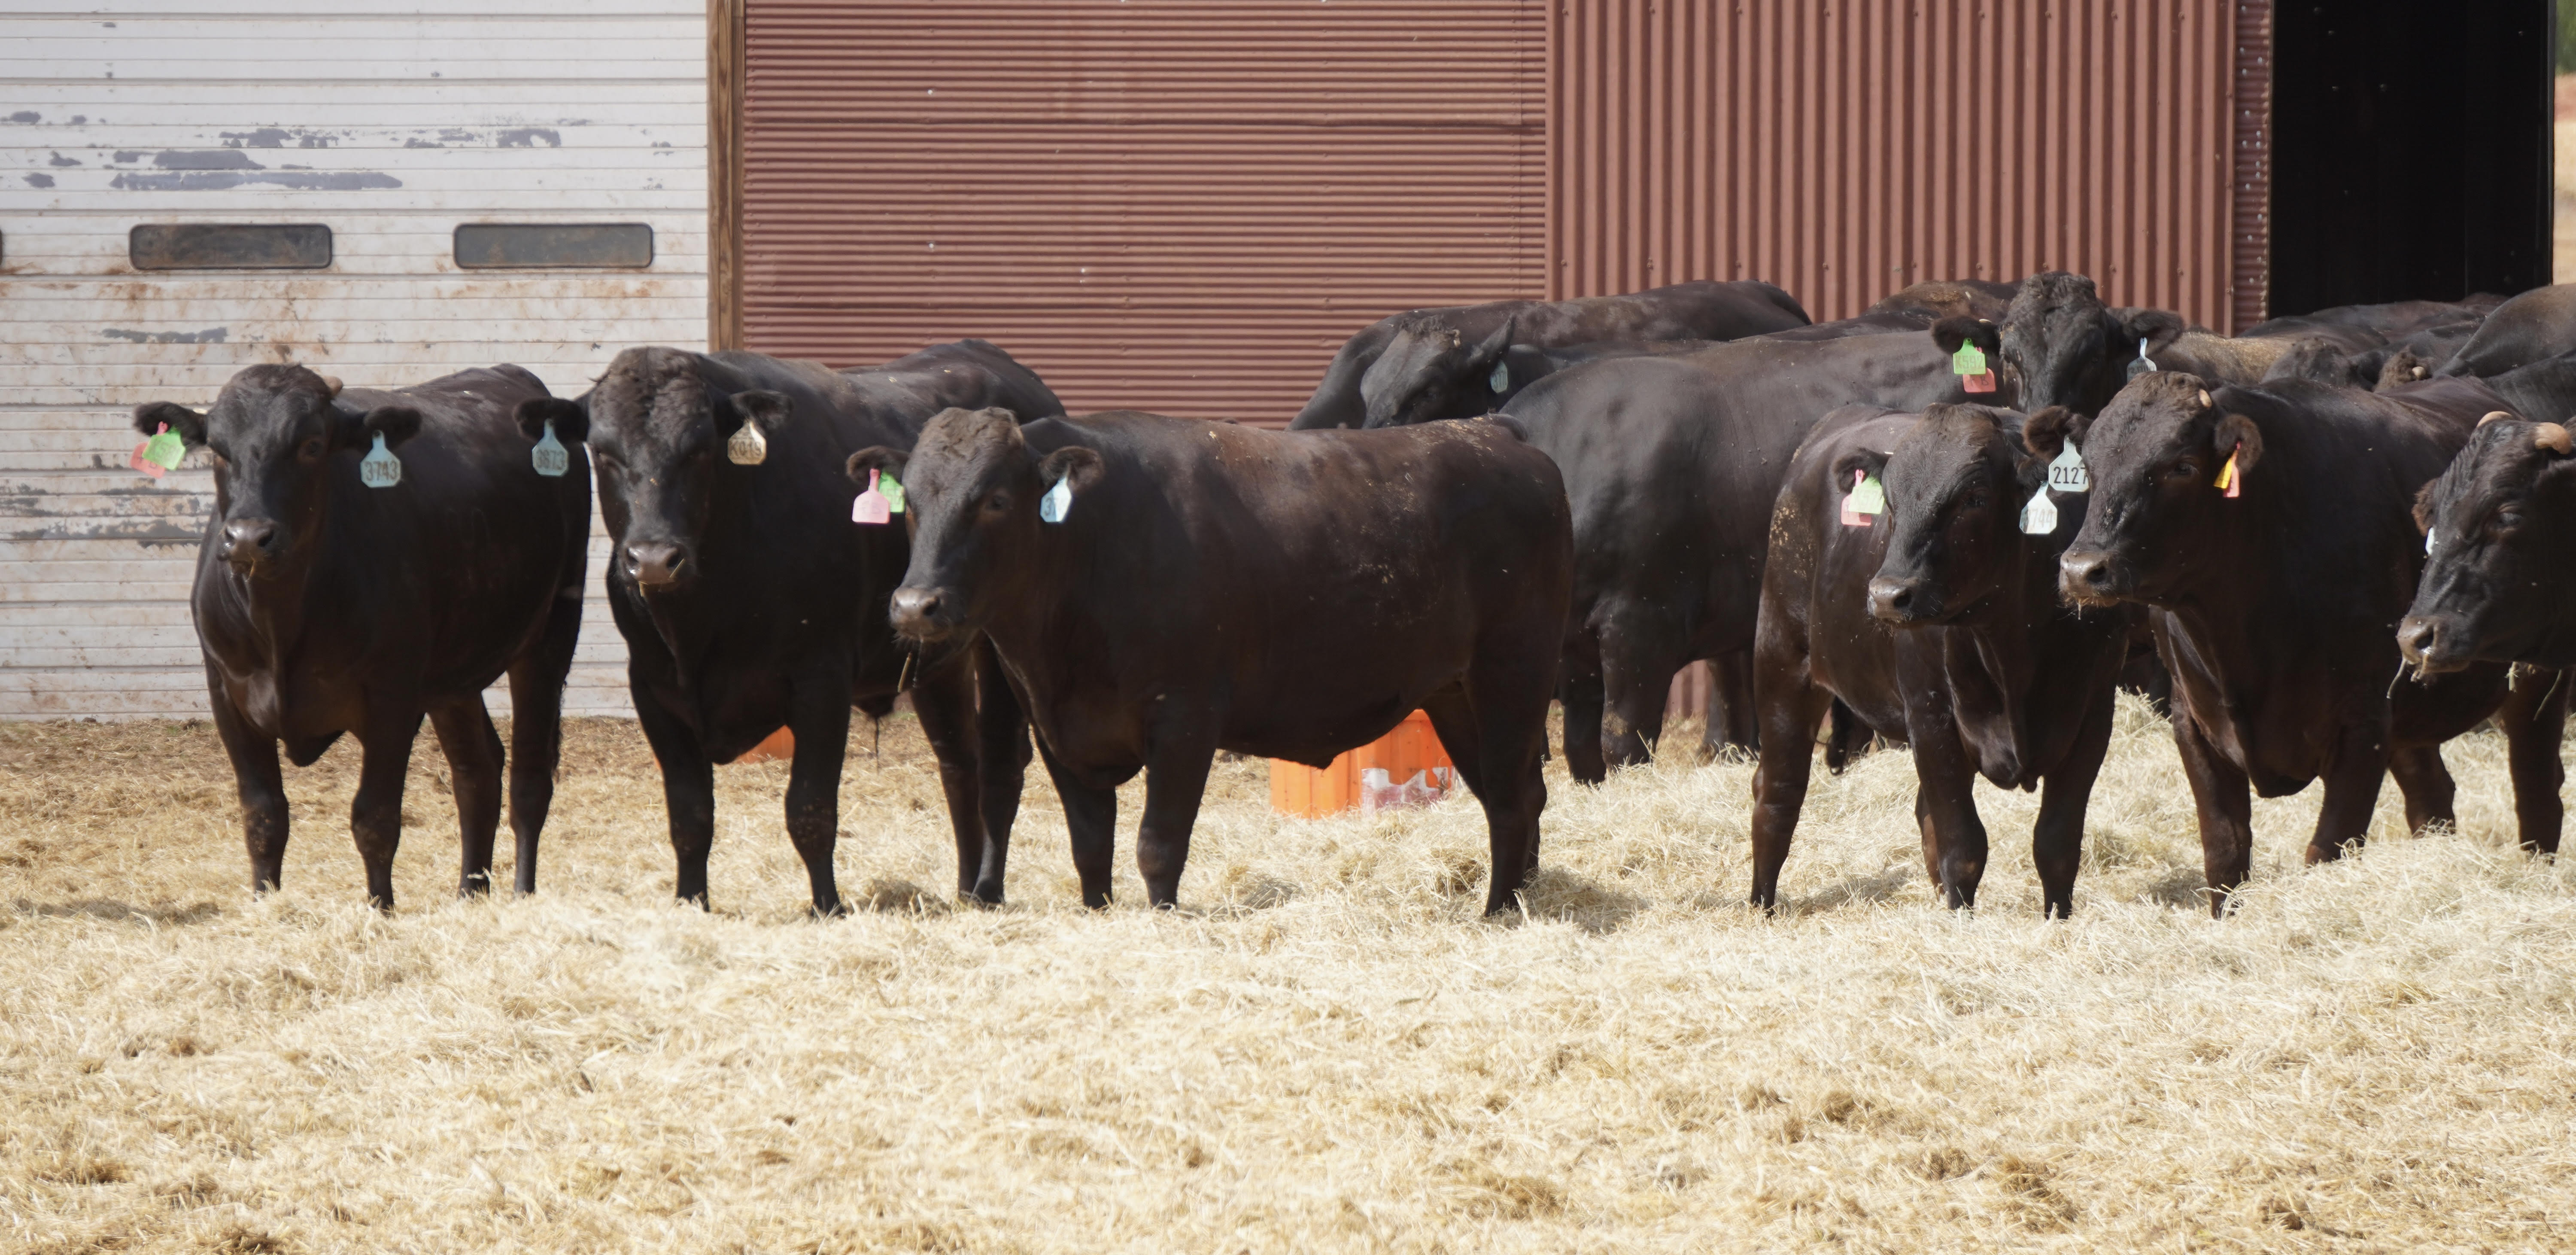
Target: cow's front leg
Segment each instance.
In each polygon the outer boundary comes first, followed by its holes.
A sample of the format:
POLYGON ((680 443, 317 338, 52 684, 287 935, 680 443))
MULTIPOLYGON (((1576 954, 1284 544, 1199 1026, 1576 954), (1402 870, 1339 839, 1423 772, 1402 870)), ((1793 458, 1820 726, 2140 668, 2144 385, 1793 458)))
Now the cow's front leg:
POLYGON ((501 808, 502 745, 478 692, 466 701, 442 707, 431 714, 432 725, 450 767, 453 794, 460 820, 461 851, 459 896, 476 896, 489 894, 491 861, 501 808))
POLYGON ((838 791, 846 755, 851 711, 851 680, 845 668, 803 677, 792 688, 790 722, 795 744, 785 804, 785 820, 791 842, 808 871, 813 915, 834 916, 846 913, 837 889, 833 860, 837 837, 838 791))
POLYGON ((2534 670, 2524 673, 2496 716, 2508 740, 2508 763, 2514 789, 2520 844, 2527 851, 2554 855, 2559 849, 2564 810, 2560 795, 2565 775, 2560 750, 2571 697, 2576 697, 2576 673, 2534 670))
MULTIPOLYGON (((986 821, 982 813, 983 791, 981 749, 976 736, 973 653, 961 650, 937 665, 925 666, 912 691, 914 708, 937 763, 957 856, 957 892, 961 899, 978 900, 977 884, 987 853, 986 821)), ((998 891, 984 902, 999 902, 998 891)))
POLYGON ((980 868, 973 890, 975 898, 990 905, 1002 902, 1010 836, 1019 810, 1032 748, 1025 708, 1008 677, 989 638, 981 638, 975 648, 978 699, 976 721, 983 790, 981 810, 986 838, 980 868))
POLYGON ((2067 754, 2044 776, 2041 807, 2033 831, 2033 860, 2042 887, 2044 917, 2062 919, 2072 915, 2072 890, 2079 868, 2084 825, 2091 791, 2097 780, 2113 730, 2115 704, 2112 689, 2099 689, 2067 754))
POLYGON ((215 725, 235 775, 255 895, 277 889, 282 881, 282 863, 289 836, 289 813, 276 740, 253 729, 230 702, 211 662, 208 666, 209 690, 215 725))
POLYGON ((2193 792, 2204 855, 2205 875, 2213 917, 2224 917, 2230 893, 2250 876, 2250 782, 2246 773, 2229 760, 2199 732, 2188 715, 2178 712, 2173 721, 2177 749, 2193 792))
POLYGON ((1147 769, 1147 794, 1137 847, 1137 861, 1152 907, 1168 909, 1176 905, 1177 891, 1216 747, 1212 736, 1195 729, 1169 730, 1157 738, 1147 769))
POLYGON ((646 684, 634 679, 629 685, 638 717, 663 778, 669 835, 675 856, 675 897, 681 902, 709 909, 707 870, 712 843, 714 806, 712 764, 695 732, 663 706, 646 684))
POLYGON ((396 710, 371 709, 361 732, 362 762, 360 782, 352 806, 352 832, 365 868, 370 904, 380 911, 392 911, 394 900, 391 873, 401 834, 401 808, 410 754, 423 716, 418 707, 406 703, 396 710))
MULTIPOLYGON (((2324 772, 2324 797, 2314 834, 2304 856, 2310 865, 2340 858, 2346 845, 2357 846, 2363 843, 2384 777, 2388 774, 2391 760, 2386 717, 2347 728, 2324 772)), ((2449 785, 2447 770, 2440 771, 2440 784, 2449 785)), ((2433 766, 2439 770, 2438 754, 2433 756, 2433 766)), ((2421 760, 2409 764, 2420 771, 2421 760)))
POLYGON ((1066 815, 1072 858, 1080 882, 1083 904, 1090 909, 1104 909, 1110 904, 1114 845, 1114 827, 1117 803, 1114 785, 1102 786, 1078 780, 1041 738, 1037 749, 1057 790, 1066 815))

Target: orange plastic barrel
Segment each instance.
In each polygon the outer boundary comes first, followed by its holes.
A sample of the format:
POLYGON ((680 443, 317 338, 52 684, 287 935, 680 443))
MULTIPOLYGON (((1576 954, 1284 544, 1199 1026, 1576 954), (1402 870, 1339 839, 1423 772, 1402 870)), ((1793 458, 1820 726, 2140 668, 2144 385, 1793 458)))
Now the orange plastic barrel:
MULTIPOLYGON (((789 728, 782 726, 757 745, 732 761, 745 764, 779 760, 792 760, 794 743, 792 732, 789 728)), ((658 755, 654 755, 657 770, 659 766, 658 755)))
POLYGON ((1454 769, 1425 712, 1415 711, 1383 738, 1339 755, 1329 766, 1319 769, 1280 760, 1271 760, 1271 803, 1276 812, 1313 819, 1358 808, 1366 811, 1433 800, 1455 786, 1454 769), (1384 771, 1384 778, 1372 777, 1372 771, 1384 771))

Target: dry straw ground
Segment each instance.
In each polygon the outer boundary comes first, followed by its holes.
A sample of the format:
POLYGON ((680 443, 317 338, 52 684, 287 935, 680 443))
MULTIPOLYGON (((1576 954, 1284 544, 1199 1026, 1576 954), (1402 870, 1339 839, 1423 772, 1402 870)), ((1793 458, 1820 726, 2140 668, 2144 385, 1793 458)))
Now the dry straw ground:
POLYGON ((2094 807, 2075 921, 2039 922, 2025 844, 2031 798, 1984 794, 1999 841, 1982 912, 1955 917, 1926 894, 1902 754, 1877 754, 1814 795, 1778 920, 1747 912, 1743 766, 1643 768, 1590 792, 1555 778, 1532 920, 1475 919, 1484 853, 1471 803, 1380 821, 1279 822, 1266 811, 1259 763, 1220 768, 1176 915, 1143 912, 1129 871, 1112 912, 1078 911, 1059 810, 1033 783, 1007 910, 949 909, 943 820, 919 738, 896 720, 879 761, 855 738, 840 873, 875 910, 816 924, 776 816, 783 766, 724 768, 713 916, 673 908, 656 777, 630 725, 578 724, 535 900, 455 903, 452 817, 424 737, 393 917, 368 914, 343 819, 355 768, 350 746, 289 777, 299 827, 283 894, 250 900, 226 768, 204 726, 5 725, 0 745, 0 1245, 24 1250, 1037 1251, 1964 1250, 2568 1250, 2576 1223, 2576 873, 2511 852, 2499 744, 2485 736, 2458 745, 2464 832, 2407 841, 2386 806, 2368 854, 2328 869, 2296 870, 2314 795, 2257 805, 2260 882, 2227 923, 2202 913, 2188 799, 2163 729, 2132 705, 2094 807))

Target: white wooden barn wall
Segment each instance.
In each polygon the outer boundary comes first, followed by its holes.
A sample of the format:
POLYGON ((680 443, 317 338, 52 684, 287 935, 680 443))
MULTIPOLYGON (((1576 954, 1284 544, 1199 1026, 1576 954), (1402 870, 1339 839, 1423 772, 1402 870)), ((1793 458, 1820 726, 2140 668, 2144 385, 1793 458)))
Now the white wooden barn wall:
MULTIPOLYGON (((0 718, 203 715, 207 698, 186 600, 193 557, 214 498, 203 454, 156 484, 128 469, 131 407, 158 398, 204 407, 231 373, 256 361, 296 361, 354 384, 398 387, 466 366, 520 362, 566 396, 583 389, 620 347, 644 342, 703 347, 706 329, 706 50, 703 0, 357 0, 130 0, 84 8, 78 0, 0 0, 0 573, 0 718), (127 260, 127 231, 138 223, 319 222, 333 229, 335 262, 327 271, 135 272, 127 260), (649 271, 460 271, 453 262, 452 230, 467 222, 649 223, 655 254, 649 271)), ((589 603, 568 708, 579 713, 627 713, 623 647, 599 594, 607 542, 594 520, 589 603)))

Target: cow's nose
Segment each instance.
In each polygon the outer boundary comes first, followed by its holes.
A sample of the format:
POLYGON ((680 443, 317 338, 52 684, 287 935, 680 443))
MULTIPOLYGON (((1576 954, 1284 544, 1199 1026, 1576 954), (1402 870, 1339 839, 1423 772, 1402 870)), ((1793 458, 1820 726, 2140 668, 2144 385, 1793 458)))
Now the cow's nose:
POLYGON ((1905 622, 1916 617, 1923 600, 1916 582, 1875 577, 1866 586, 1870 611, 1878 619, 1889 622, 1905 622))
POLYGON ((658 542, 635 542, 626 546, 627 573, 640 585, 647 588, 667 587, 677 583, 688 560, 686 550, 677 544, 658 542))
POLYGON ((2110 555, 2099 552, 2069 552, 2061 556, 2061 582, 2070 593, 2109 596, 2113 591, 2114 579, 2110 555))
POLYGON ((2441 642, 2439 621, 2429 616, 2409 616, 2401 621, 2397 631, 2397 643, 2406 662, 2419 667, 2425 667, 2436 662, 2441 642))
POLYGON ((228 522, 224 525, 221 556, 238 567, 255 564, 271 556, 278 532, 277 523, 266 519, 241 519, 228 522))
POLYGON ((922 636, 936 630, 938 616, 943 607, 943 599, 937 590, 907 586, 898 588, 891 597, 889 618, 896 629, 905 635, 922 636))

